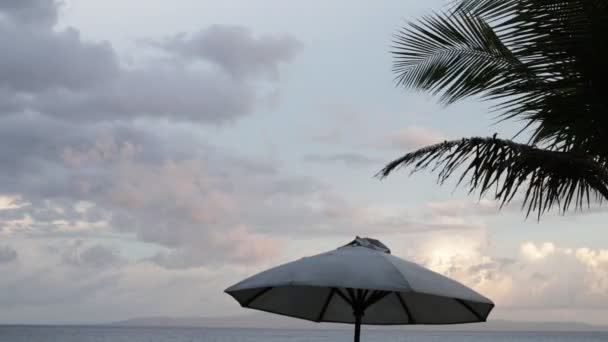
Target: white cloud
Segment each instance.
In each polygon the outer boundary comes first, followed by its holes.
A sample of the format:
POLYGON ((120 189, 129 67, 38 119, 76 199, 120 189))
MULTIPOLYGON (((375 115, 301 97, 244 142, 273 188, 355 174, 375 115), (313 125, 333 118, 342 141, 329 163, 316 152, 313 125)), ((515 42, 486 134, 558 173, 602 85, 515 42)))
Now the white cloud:
POLYGON ((595 250, 588 248, 580 248, 575 250, 566 250, 563 252, 569 255, 574 254, 577 259, 587 267, 587 275, 585 279, 586 286, 589 292, 600 297, 605 297, 608 292, 608 250, 595 250))
POLYGON ((522 244, 520 248, 521 253, 523 257, 529 260, 534 261, 546 258, 547 257, 556 252, 556 248, 554 244, 549 242, 546 242, 538 246, 531 242, 527 242, 522 244))
POLYGON ((13 209, 17 209, 31 204, 26 202, 24 203, 21 198, 21 196, 7 195, 0 195, 0 211, 4 210, 13 209))
POLYGON ((608 308, 608 250, 572 247, 562 247, 550 242, 539 243, 523 242, 520 246, 520 253, 515 259, 502 259, 491 255, 492 245, 490 239, 483 230, 474 232, 453 234, 446 233, 429 238, 426 242, 421 242, 412 254, 414 259, 434 270, 456 279, 474 288, 494 300, 499 308, 509 310, 525 309, 544 310, 578 310, 588 308, 608 308))

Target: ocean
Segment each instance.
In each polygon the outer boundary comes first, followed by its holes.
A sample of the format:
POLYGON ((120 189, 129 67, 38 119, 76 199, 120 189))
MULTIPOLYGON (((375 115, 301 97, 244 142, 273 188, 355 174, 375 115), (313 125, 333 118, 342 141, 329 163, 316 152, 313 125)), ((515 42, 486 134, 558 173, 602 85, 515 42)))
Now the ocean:
MULTIPOLYGON (((111 327, 56 326, 0 326, 0 342, 195 342, 200 341, 215 342, 331 342, 352 341, 352 332, 348 330, 282 330, 260 329, 180 328, 147 328, 111 327)), ((608 332, 545 332, 452 332, 440 331, 442 332, 374 329, 362 331, 361 341, 370 342, 476 342, 486 341, 499 342, 568 342, 572 341, 587 342, 608 342, 608 332)))

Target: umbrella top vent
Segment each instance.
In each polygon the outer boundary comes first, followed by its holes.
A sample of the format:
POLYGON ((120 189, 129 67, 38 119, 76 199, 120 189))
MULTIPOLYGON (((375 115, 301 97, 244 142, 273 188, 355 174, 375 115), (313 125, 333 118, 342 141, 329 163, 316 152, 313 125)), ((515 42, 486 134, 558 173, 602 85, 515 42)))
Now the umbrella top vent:
POLYGON ((392 254, 389 248, 377 239, 367 238, 368 237, 362 238, 358 236, 353 241, 342 247, 342 248, 347 247, 364 247, 389 254, 392 254))

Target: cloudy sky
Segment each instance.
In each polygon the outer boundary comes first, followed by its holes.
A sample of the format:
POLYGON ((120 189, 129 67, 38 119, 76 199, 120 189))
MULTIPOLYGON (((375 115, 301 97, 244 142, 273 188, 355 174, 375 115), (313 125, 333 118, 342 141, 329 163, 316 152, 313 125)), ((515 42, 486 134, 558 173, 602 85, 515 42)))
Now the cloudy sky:
POLYGON ((334 248, 359 235, 380 238, 397 254, 455 278, 496 301, 495 319, 574 320, 608 325, 608 239, 605 208, 567 215, 549 214, 540 221, 525 219, 517 204, 498 211, 494 202, 470 197, 448 184, 440 188, 431 174, 397 174, 381 182, 373 177, 383 164, 407 150, 448 138, 496 133, 509 138, 519 123, 496 123, 487 103, 470 100, 445 108, 428 95, 404 91, 394 86, 389 52, 392 34, 405 22, 446 5, 444 1, 385 0, 381 5, 365 0, 297 1, 251 0, 64 0, 60 4, 49 0, 0 0, 0 323, 83 323, 111 321, 139 316, 218 316, 244 313, 222 290, 240 279, 275 264, 334 248))

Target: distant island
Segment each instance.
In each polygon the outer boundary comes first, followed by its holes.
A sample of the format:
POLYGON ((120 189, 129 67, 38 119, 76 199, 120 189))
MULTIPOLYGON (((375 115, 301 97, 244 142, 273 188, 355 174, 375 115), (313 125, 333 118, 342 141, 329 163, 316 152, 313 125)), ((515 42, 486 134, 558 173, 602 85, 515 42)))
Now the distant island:
MULTIPOLYGON (((350 325, 341 324, 317 323, 280 316, 254 313, 247 315, 219 317, 149 317, 137 318, 104 324, 114 326, 147 327, 197 327, 220 328, 261 328, 284 329, 353 329, 350 325)), ((441 326, 389 326, 377 327, 379 329, 437 330, 449 331, 506 331, 555 332, 608 331, 608 326, 598 326, 580 322, 545 322, 494 320, 484 323, 441 326)), ((370 325, 367 329, 376 329, 370 325)))

